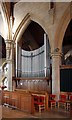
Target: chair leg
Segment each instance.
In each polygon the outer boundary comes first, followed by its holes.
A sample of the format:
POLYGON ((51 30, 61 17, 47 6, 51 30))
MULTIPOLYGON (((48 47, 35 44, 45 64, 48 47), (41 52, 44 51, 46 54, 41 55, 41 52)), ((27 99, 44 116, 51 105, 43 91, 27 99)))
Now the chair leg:
POLYGON ((53 106, 54 107, 56 108, 56 103, 54 102, 52 103, 51 104, 51 110, 53 106))
POLYGON ((64 103, 64 107, 66 111, 66 103, 64 103))
POLYGON ((58 103, 58 109, 59 107, 59 101, 58 103))
POLYGON ((39 113, 41 113, 41 107, 39 105, 39 113))
POLYGON ((70 110, 70 103, 67 103, 67 108, 66 108, 69 112, 70 110))
POLYGON ((51 110, 52 108, 52 102, 51 104, 51 110))
POLYGON ((55 103, 54 107, 55 106, 56 109, 56 103, 55 101, 54 105, 55 103))
POLYGON ((45 110, 45 105, 39 105, 39 111, 41 114, 41 110, 45 110))

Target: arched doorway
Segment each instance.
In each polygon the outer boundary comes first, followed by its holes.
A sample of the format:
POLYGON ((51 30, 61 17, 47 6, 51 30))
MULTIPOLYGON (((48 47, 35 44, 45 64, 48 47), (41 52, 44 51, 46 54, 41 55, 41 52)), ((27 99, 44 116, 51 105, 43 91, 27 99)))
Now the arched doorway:
POLYGON ((27 79, 25 80, 20 80, 20 83, 18 87, 21 88, 32 90, 44 90, 48 91, 50 88, 50 86, 48 82, 47 81, 46 79, 44 82, 43 78, 47 77, 48 79, 50 76, 50 63, 51 65, 50 60, 50 46, 49 42, 48 37, 42 27, 37 23, 33 21, 31 21, 31 22, 25 31, 22 35, 21 39, 18 41, 17 46, 17 60, 18 58, 17 63, 16 70, 17 72, 16 77, 19 77, 27 79), (40 79, 41 77, 41 81, 40 79))
POLYGON ((61 85, 61 91, 68 92, 72 92, 72 85, 71 87, 72 83, 72 20, 71 20, 66 30, 63 41, 62 46, 62 50, 63 54, 62 63, 63 66, 60 72, 60 77, 61 83, 60 81, 61 85))

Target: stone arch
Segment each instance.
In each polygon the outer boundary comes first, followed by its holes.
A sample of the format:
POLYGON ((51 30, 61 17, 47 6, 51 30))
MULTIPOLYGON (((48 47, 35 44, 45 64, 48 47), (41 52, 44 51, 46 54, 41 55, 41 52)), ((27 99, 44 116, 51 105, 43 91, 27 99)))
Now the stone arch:
POLYGON ((60 20, 56 31, 55 38, 56 46, 55 47, 59 48, 59 49, 61 53, 63 39, 64 37, 65 32, 70 21, 71 20, 70 15, 70 7, 68 5, 68 7, 64 13, 60 20))
POLYGON ((29 13, 27 13, 25 17, 24 17, 16 30, 15 34, 14 35, 13 40, 18 42, 20 39, 22 35, 28 26, 31 22, 32 21, 33 21, 39 24, 45 31, 48 35, 49 41, 49 45, 50 43, 50 37, 51 39, 50 34, 48 30, 46 30, 45 26, 43 26, 41 21, 37 19, 36 20, 36 16, 35 18, 33 17, 32 19, 29 13))
POLYGON ((1 2, 0 4, 0 8, 2 17, 4 24, 6 31, 5 29, 5 34, 4 39, 8 39, 9 35, 9 18, 8 13, 5 2, 1 2))
POLYGON ((22 35, 25 30, 30 23, 31 22, 30 15, 28 12, 25 17, 24 17, 16 30, 15 34, 14 35, 13 40, 18 42, 22 35))
POLYGON ((48 36, 49 40, 49 44, 51 39, 51 34, 47 27, 47 25, 50 23, 44 24, 44 21, 36 16, 35 14, 34 16, 32 16, 31 20, 32 20, 37 23, 43 28, 41 29, 45 29, 44 30, 48 36))

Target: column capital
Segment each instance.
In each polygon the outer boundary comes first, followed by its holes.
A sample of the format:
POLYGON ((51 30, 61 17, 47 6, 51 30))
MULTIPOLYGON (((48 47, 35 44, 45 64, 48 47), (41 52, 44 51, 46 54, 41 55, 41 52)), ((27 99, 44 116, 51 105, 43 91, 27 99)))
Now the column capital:
POLYGON ((12 40, 7 39, 6 38, 5 43, 11 44, 13 44, 16 43, 12 40))
POLYGON ((58 56, 60 56, 61 58, 62 54, 63 53, 51 53, 51 57, 58 56))
POLYGON ((8 50, 12 49, 12 48, 14 45, 14 41, 12 40, 5 40, 6 46, 7 51, 8 50))
POLYGON ((6 59, 7 63, 11 63, 15 61, 12 59, 7 59, 7 61, 6 59))
POLYGON ((62 52, 60 52, 59 48, 57 48, 52 52, 50 53, 51 57, 58 56, 62 57, 60 56, 62 56, 62 52))

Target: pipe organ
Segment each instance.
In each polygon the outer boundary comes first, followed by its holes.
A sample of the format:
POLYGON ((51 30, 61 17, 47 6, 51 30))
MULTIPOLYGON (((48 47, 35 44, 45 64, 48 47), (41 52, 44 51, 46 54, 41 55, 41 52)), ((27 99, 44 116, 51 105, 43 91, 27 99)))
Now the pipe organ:
POLYGON ((50 56, 50 49, 49 42, 47 38, 47 36, 48 35, 44 34, 44 45, 39 48, 32 51, 27 51, 23 49, 21 49, 21 47, 17 45, 17 59, 16 74, 17 72, 16 76, 17 78, 21 78, 20 81, 18 80, 17 88, 19 89, 23 89, 42 91, 42 90, 45 91, 49 91, 50 93, 51 83, 49 80, 50 76, 50 63, 51 65, 50 61, 51 63, 50 56), (42 78, 48 78, 46 79, 42 80, 44 79, 42 78))
POLYGON ((41 47, 35 50, 31 51, 26 51, 22 49, 19 47, 18 48, 18 56, 17 67, 16 72, 17 70, 17 76, 15 77, 24 77, 22 78, 27 77, 25 78, 29 77, 27 78, 32 77, 50 77, 50 51, 48 50, 49 48, 48 47, 49 45, 45 43, 42 47, 41 47))
POLYGON ((21 59, 21 64, 22 62, 21 67, 21 77, 44 77, 45 76, 44 69, 44 46, 42 46, 42 47, 36 50, 32 51, 26 51, 22 50, 21 59))

